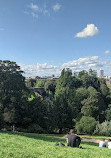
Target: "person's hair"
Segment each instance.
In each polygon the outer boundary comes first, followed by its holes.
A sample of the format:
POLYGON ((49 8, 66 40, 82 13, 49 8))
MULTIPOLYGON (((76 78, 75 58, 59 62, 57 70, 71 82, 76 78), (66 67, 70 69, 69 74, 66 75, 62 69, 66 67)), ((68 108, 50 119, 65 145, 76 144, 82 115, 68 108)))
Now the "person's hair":
POLYGON ((105 141, 105 138, 103 138, 103 141, 105 141))
POLYGON ((73 134, 75 133, 74 130, 75 129, 70 129, 70 132, 68 133, 73 134))
POLYGON ((111 141, 111 139, 107 140, 110 141, 111 141))

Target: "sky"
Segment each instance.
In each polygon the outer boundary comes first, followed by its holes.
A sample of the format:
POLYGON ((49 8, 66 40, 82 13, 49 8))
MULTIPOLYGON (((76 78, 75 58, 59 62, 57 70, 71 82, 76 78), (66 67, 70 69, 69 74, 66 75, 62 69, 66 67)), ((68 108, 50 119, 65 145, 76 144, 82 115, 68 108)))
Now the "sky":
POLYGON ((15 61, 21 68, 25 72, 24 75, 28 77, 31 76, 49 76, 54 74, 56 76, 60 75, 62 68, 70 68, 73 72, 77 72, 83 70, 87 70, 91 68, 99 73, 100 69, 104 70, 104 76, 111 76, 111 17, 111 0, 0 0, 0 60, 8 60, 15 61))

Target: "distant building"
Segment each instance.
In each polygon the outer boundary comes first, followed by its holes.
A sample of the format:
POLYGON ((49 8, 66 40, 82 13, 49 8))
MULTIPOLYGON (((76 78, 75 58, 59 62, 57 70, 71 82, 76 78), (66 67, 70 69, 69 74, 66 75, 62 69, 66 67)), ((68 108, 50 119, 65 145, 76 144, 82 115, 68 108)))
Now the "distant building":
POLYGON ((100 76, 99 77, 103 78, 104 76, 104 70, 101 69, 100 72, 100 76))

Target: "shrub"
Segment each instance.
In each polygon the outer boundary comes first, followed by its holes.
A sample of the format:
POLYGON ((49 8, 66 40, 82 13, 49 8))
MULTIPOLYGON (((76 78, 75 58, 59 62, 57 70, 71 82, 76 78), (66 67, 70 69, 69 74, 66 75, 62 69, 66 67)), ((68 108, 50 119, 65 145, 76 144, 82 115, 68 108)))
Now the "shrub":
POLYGON ((107 136, 111 136, 111 121, 106 121, 100 124, 99 122, 96 126, 96 129, 94 130, 94 134, 97 135, 107 136))
POLYGON ((32 124, 28 127, 27 132, 36 133, 41 133, 39 134, 43 133, 46 133, 46 131, 41 127, 37 124, 32 124))
POLYGON ((3 116, 0 110, 0 128, 1 130, 4 126, 3 116))
POLYGON ((111 109, 109 110, 108 110, 106 118, 109 122, 111 119, 111 109))
POLYGON ((83 116, 80 120, 80 121, 76 123, 76 127, 77 133, 81 134, 79 133, 83 134, 83 133, 87 134, 91 134, 95 131, 94 130, 96 127, 97 122, 96 121, 93 117, 85 116, 83 116))

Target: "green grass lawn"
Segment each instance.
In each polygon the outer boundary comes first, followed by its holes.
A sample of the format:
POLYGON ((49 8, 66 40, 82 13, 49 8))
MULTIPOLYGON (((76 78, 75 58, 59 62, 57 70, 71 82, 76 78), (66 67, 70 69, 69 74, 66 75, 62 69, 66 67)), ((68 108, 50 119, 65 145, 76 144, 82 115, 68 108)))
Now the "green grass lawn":
POLYGON ((82 142, 81 144, 84 149, 72 148, 65 146, 65 147, 54 146, 55 143, 60 142, 65 143, 66 146, 66 142, 67 141, 59 139, 46 136, 46 135, 31 134, 23 133, 10 133, 0 132, 0 158, 110 158, 111 156, 111 150, 110 150, 106 148, 99 148, 98 145, 99 144, 93 143, 82 142))
MULTIPOLYGON (((84 139, 85 138, 89 139, 93 139, 102 140, 104 137, 106 141, 107 140, 111 139, 111 137, 106 136, 102 136, 92 135, 78 135, 80 136, 84 139)), ((45 134, 46 136, 55 137, 61 137, 59 138, 63 137, 63 138, 67 136, 64 134, 45 134)))

